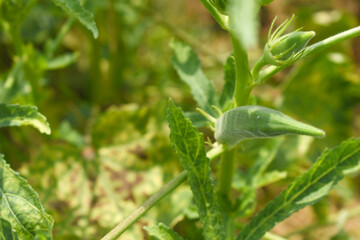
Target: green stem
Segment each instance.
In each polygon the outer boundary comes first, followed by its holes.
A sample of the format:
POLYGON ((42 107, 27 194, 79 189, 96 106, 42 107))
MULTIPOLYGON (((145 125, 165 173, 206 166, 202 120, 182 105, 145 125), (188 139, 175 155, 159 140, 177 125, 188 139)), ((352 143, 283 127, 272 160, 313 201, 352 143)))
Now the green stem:
POLYGON ((218 192, 222 197, 228 199, 226 200, 230 200, 231 190, 232 181, 235 162, 234 164, 236 154, 236 150, 234 149, 230 149, 232 150, 226 150, 222 155, 220 163, 219 172, 219 179, 218 192))
POLYGON ((50 41, 48 44, 48 48, 46 50, 46 55, 48 59, 51 59, 53 56, 56 50, 60 45, 64 38, 66 34, 70 29, 75 20, 75 17, 71 16, 70 16, 65 23, 61 28, 55 39, 50 41))
MULTIPOLYGON (((307 47, 304 52, 300 59, 312 54, 316 53, 334 45, 341 42, 357 36, 360 36, 360 26, 359 26, 343 32, 323 40, 307 47)), ((260 80, 256 82, 256 86, 257 85, 265 81, 278 72, 287 67, 293 64, 295 62, 291 62, 291 63, 281 66, 271 66, 267 68, 260 72, 259 79, 260 80)))
POLYGON ((233 46, 233 52, 235 60, 236 78, 235 88, 234 93, 234 107, 242 106, 247 104, 252 86, 252 79, 251 74, 249 70, 248 56, 245 48, 241 42, 241 40, 236 37, 236 33, 230 33, 231 35, 233 46))
POLYGON ((259 77, 259 74, 261 70, 266 64, 263 55, 255 64, 252 69, 251 72, 252 77, 254 80, 254 82, 257 82, 259 77))
POLYGON ((23 44, 20 33, 20 25, 16 24, 13 25, 11 24, 9 29, 10 33, 11 36, 13 41, 14 49, 16 56, 21 57, 22 55, 22 48, 23 44))
MULTIPOLYGON (((100 240, 115 240, 130 227, 140 218, 144 215, 154 206, 161 200, 166 196, 173 191, 186 180, 187 176, 187 171, 185 170, 160 189, 158 192, 153 195, 138 208, 134 212, 121 222, 100 240)), ((207 152, 207 156, 211 161, 220 155, 225 151, 222 145, 220 145, 207 152)))
POLYGON ((229 28, 229 17, 220 13, 209 1, 210 0, 200 0, 201 2, 210 13, 213 17, 224 30, 228 30, 229 28))

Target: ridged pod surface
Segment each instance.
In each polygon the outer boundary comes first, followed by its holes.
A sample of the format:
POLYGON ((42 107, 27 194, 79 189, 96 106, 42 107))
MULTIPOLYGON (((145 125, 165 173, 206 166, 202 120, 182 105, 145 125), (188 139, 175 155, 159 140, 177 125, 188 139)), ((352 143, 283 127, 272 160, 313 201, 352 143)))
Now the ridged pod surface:
POLYGON ((256 105, 250 105, 248 106, 244 106, 232 109, 226 112, 217 119, 215 126, 215 139, 221 143, 226 144, 231 146, 235 145, 241 141, 246 139, 259 138, 266 138, 289 134, 302 135, 307 135, 315 137, 321 137, 325 136, 325 132, 322 130, 307 124, 298 121, 276 110, 256 105))

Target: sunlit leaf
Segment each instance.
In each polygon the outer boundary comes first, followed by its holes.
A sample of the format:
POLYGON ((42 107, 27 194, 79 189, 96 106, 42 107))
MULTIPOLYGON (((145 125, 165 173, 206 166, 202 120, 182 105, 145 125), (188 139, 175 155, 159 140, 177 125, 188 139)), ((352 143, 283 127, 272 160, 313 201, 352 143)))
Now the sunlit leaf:
POLYGON ((186 44, 182 42, 174 40, 171 45, 173 49, 174 53, 172 59, 172 63, 182 81, 183 81, 190 87, 192 94, 198 105, 201 108, 207 112, 214 115, 218 113, 212 108, 213 105, 218 106, 218 97, 214 86, 212 82, 208 80, 204 74, 201 69, 201 64, 195 52, 186 44))
POLYGON ((153 237, 157 240, 183 240, 183 238, 181 237, 164 224, 162 223, 157 224, 159 225, 155 225, 151 227, 144 227, 145 230, 153 237))
POLYGON ((3 159, 3 155, 0 155, 0 179, 2 183, 0 187, 1 195, 1 210, 0 217, 8 221, 16 232, 20 239, 33 239, 37 232, 41 232, 50 237, 53 223, 52 217, 46 214, 39 200, 36 192, 31 187, 24 178, 10 168, 3 159))
POLYGON ((286 189, 276 198, 266 205, 264 209, 260 211, 242 231, 238 236, 236 240, 255 239, 259 239, 268 231, 278 223, 297 211, 304 207, 315 203, 327 194, 333 186, 347 174, 352 173, 360 169, 360 139, 350 139, 336 147, 325 151, 323 153, 309 170, 299 177, 286 189))
POLYGON ((204 145, 203 135, 191 124, 190 120, 185 118, 182 112, 181 108, 175 106, 175 104, 170 99, 168 109, 168 118, 170 129, 170 140, 180 159, 182 165, 188 172, 188 179, 193 193, 194 199, 199 211, 200 220, 203 226, 203 234, 206 239, 223 239, 224 237, 222 218, 222 215, 219 208, 214 190, 214 186, 210 174, 210 169, 209 160, 206 156, 204 145))
POLYGON ((78 0, 52 0, 54 3, 60 7, 66 12, 71 15, 76 17, 79 21, 91 31, 95 39, 96 38, 97 38, 99 33, 95 22, 93 14, 81 6, 80 1, 78 0))
POLYGON ((0 127, 30 125, 38 129, 42 133, 50 134, 51 130, 49 124, 46 119, 42 114, 38 112, 37 107, 33 106, 8 105, 4 104, 0 104, 0 127))

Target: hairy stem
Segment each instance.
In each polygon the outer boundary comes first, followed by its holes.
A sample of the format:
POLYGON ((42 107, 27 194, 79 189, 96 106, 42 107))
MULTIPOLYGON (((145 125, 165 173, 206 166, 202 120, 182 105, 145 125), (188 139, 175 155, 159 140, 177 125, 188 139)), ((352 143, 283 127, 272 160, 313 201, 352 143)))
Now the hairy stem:
MULTIPOLYGON (((303 54, 300 59, 305 57, 311 54, 316 53, 322 50, 341 42, 357 36, 360 36, 360 26, 359 26, 343 32, 323 40, 307 47, 306 48, 303 54)), ((287 67, 293 64, 295 62, 289 62, 291 63, 281 66, 271 66, 267 68, 260 72, 259 79, 260 80, 256 82, 256 86, 257 85, 265 81, 278 72, 287 67)))
POLYGON ((245 48, 241 42, 237 37, 235 33, 231 33, 231 35, 233 46, 233 52, 235 60, 236 78, 234 94, 234 107, 242 106, 247 104, 251 89, 252 89, 252 79, 251 74, 249 69, 248 56, 245 48))
POLYGON ((235 163, 234 163, 236 155, 236 151, 233 149, 229 150, 227 150, 222 154, 219 169, 219 178, 218 193, 223 197, 229 200, 230 199, 231 187, 233 175, 233 171, 235 163))
MULTIPOLYGON (((187 171, 185 170, 160 189, 158 192, 153 195, 139 207, 130 215, 125 219, 121 222, 100 240, 112 240, 116 239, 130 227, 139 219, 144 215, 154 206, 161 200, 166 196, 173 191, 186 180, 187 176, 187 171)), ((207 156, 210 160, 214 159, 223 153, 224 149, 222 145, 220 145, 207 152, 207 156)))

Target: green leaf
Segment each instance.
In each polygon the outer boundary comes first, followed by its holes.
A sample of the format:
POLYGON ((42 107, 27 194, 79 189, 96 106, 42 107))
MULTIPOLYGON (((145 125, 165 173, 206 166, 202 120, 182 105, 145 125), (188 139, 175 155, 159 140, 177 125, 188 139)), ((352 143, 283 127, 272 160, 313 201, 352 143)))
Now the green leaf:
POLYGON ((225 77, 225 83, 223 89, 221 93, 219 102, 223 109, 227 110, 227 106, 230 101, 232 103, 234 93, 236 77, 235 62, 233 55, 232 55, 230 56, 229 56, 226 62, 224 67, 225 77))
POLYGON ((54 58, 47 62, 46 70, 55 70, 67 67, 69 65, 76 62, 77 58, 77 54, 73 53, 68 53, 64 54, 54 58))
POLYGON ((258 42, 258 35, 259 21, 257 15, 260 6, 258 1, 238 0, 232 0, 229 7, 228 6, 229 11, 230 23, 231 27, 235 33, 237 38, 240 39, 243 45, 248 48, 254 47, 258 42))
POLYGON ((51 233, 53 222, 52 217, 46 214, 39 200, 36 192, 31 187, 24 178, 23 178, 16 172, 12 170, 4 160, 2 155, 0 155, 0 180, 1 184, 0 188, 1 198, 0 196, 1 206, 0 218, 4 219, 10 223, 12 227, 17 233, 20 239, 33 239, 39 233, 45 234, 48 238, 51 238, 51 233))
POLYGON ((338 146, 332 149, 325 150, 310 169, 298 178, 285 190, 276 198, 269 203, 265 207, 258 215, 254 217, 250 223, 246 225, 242 232, 238 235, 237 240, 254 239, 259 239, 268 231, 278 223, 297 211, 304 207, 315 203, 327 194, 333 186, 347 174, 351 173, 360 169, 360 139, 349 139, 338 146))
POLYGON ((93 14, 81 6, 80 1, 78 0, 53 0, 53 1, 56 5, 60 7, 66 12, 71 15, 75 17, 85 26, 92 32, 94 38, 97 38, 99 33, 95 22, 93 14))
POLYGON ((171 99, 168 106, 168 118, 170 129, 170 140, 180 159, 182 165, 188 172, 188 178, 194 198, 195 204, 197 205, 201 222, 203 226, 203 234, 206 239, 224 239, 224 234, 222 217, 215 194, 214 188, 210 174, 210 169, 209 160, 206 156, 204 145, 203 135, 197 131, 196 127, 191 124, 190 120, 184 117, 182 111, 178 106, 177 108, 171 99))
POLYGON ((217 112, 212 108, 212 104, 218 106, 218 97, 214 86, 212 82, 208 80, 204 74, 201 69, 201 64, 196 54, 191 47, 184 43, 179 41, 174 40, 171 44, 174 54, 172 58, 172 63, 182 81, 184 81, 191 89, 192 94, 197 103, 200 108, 204 110, 208 113, 213 115, 217 115, 217 112))
POLYGON ((38 129, 42 133, 50 134, 51 130, 48 122, 47 121, 45 116, 38 112, 37 107, 33 106, 8 105, 4 104, 0 104, 0 127, 13 126, 17 126, 30 125, 38 129))
POLYGON ((181 237, 164 224, 162 223, 157 224, 159 225, 155 225, 151 227, 144 227, 145 230, 152 236, 156 239, 159 240, 183 240, 183 238, 181 237))
POLYGON ((2 218, 0 218, 0 240, 16 240, 18 239, 17 234, 13 231, 10 223, 4 219, 2 218))

